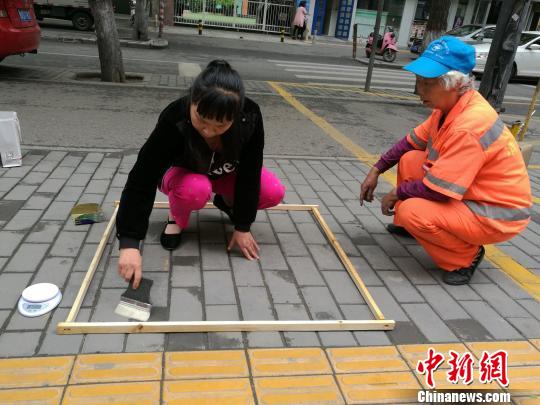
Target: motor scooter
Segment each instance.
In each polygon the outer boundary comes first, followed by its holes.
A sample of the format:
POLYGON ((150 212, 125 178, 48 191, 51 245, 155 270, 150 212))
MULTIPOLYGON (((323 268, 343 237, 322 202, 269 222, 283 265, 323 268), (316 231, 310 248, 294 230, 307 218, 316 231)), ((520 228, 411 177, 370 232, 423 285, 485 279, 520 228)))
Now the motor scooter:
MULTIPOLYGON (((395 61, 398 50, 396 45, 397 43, 396 37, 391 27, 389 27, 387 32, 383 35, 385 36, 378 35, 376 55, 382 56, 384 61, 389 62, 393 62, 395 61)), ((366 57, 369 58, 372 50, 374 39, 374 32, 370 33, 366 44, 365 51, 366 57)))

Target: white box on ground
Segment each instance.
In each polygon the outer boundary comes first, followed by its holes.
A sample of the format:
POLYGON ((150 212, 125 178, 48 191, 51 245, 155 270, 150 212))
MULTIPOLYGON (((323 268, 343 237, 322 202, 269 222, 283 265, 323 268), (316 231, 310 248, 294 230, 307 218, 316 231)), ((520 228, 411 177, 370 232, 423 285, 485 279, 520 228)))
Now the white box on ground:
POLYGON ((22 156, 20 144, 21 142, 21 132, 18 118, 16 112, 0 111, 0 158, 3 167, 13 167, 22 165, 22 156))

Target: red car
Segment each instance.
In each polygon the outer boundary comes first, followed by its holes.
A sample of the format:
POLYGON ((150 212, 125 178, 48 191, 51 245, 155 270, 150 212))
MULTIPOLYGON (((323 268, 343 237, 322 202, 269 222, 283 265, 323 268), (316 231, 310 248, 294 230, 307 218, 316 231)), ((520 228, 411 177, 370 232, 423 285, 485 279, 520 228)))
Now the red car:
POLYGON ((0 0, 0 61, 10 55, 28 53, 36 53, 40 42, 40 29, 37 23, 32 4, 32 0, 0 0))

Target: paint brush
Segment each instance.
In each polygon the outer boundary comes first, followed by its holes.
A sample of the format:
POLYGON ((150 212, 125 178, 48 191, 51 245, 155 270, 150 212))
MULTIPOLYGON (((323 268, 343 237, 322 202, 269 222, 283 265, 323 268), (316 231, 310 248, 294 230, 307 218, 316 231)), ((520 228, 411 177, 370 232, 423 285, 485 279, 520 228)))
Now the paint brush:
POLYGON ((150 302, 150 290, 154 281, 142 277, 140 283, 137 289, 133 289, 133 280, 132 278, 127 289, 121 296, 120 301, 115 310, 115 314, 129 318, 144 322, 148 320, 150 316, 152 306, 150 302))

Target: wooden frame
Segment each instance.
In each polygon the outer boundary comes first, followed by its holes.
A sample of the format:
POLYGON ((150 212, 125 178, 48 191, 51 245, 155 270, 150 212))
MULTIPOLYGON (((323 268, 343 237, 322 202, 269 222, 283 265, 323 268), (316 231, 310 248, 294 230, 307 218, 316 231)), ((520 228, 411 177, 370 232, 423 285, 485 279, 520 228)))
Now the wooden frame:
MULTIPOLYGON (((208 321, 124 322, 76 322, 76 318, 102 256, 115 223, 116 214, 118 210, 118 200, 116 206, 102 237, 92 261, 66 320, 57 324, 57 334, 106 333, 149 333, 182 332, 213 332, 236 331, 332 331, 355 330, 394 330, 395 321, 385 319, 382 313, 350 260, 320 213, 317 205, 281 204, 268 210, 289 211, 309 211, 313 215, 334 249, 376 319, 372 320, 330 320, 286 321, 208 321)), ((166 202, 154 202, 154 208, 168 209, 170 205, 166 202)), ((216 208, 211 204, 207 204, 205 208, 216 208)))

